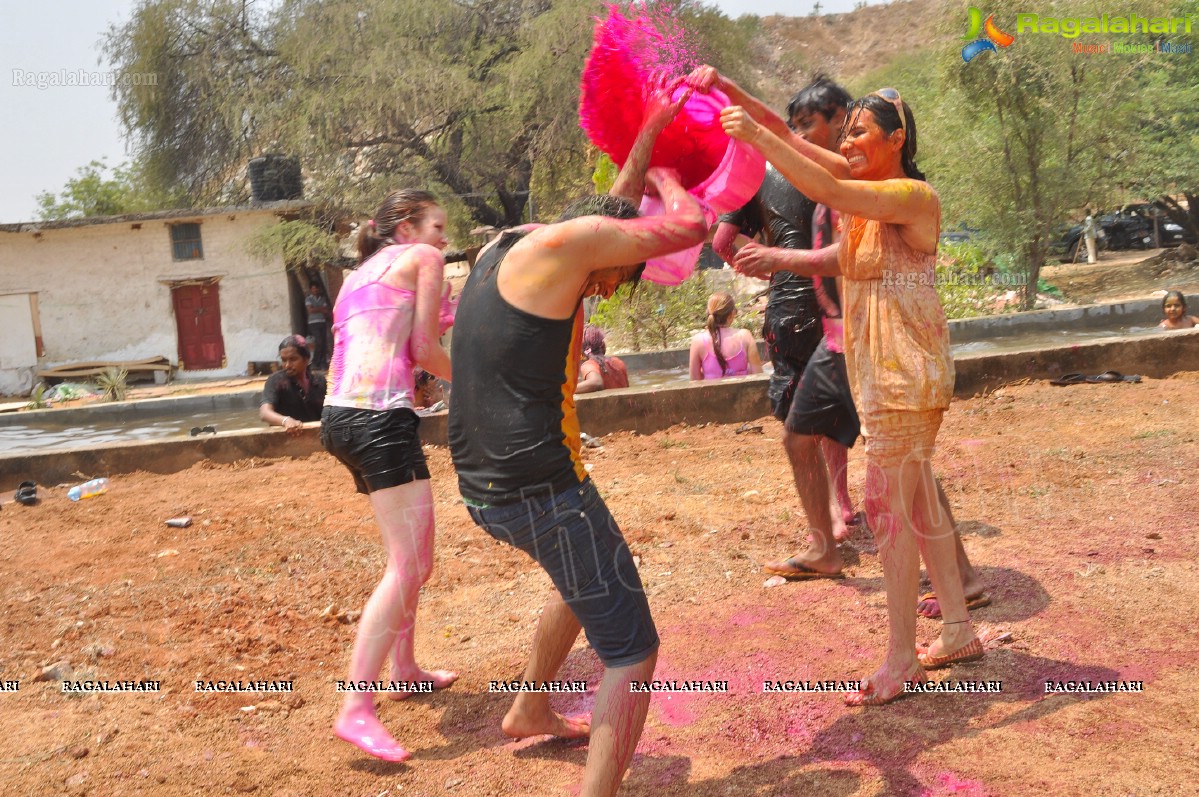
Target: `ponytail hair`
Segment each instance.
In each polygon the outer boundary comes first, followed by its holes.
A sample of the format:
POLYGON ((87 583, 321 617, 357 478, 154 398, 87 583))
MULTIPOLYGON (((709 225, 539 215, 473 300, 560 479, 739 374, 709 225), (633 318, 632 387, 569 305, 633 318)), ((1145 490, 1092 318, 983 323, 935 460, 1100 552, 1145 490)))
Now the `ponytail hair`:
POLYGON ((395 235, 399 225, 404 222, 419 224, 423 219, 427 208, 438 204, 433 194, 422 190, 404 189, 395 191, 388 195, 375 212, 374 217, 361 226, 357 239, 358 266, 364 262, 382 247, 396 243, 395 235))
POLYGON ((713 351, 721 370, 722 375, 727 374, 728 364, 722 350, 720 340, 720 328, 727 324, 736 308, 733 298, 728 292, 718 292, 710 295, 707 305, 707 315, 706 328, 712 340, 713 351))

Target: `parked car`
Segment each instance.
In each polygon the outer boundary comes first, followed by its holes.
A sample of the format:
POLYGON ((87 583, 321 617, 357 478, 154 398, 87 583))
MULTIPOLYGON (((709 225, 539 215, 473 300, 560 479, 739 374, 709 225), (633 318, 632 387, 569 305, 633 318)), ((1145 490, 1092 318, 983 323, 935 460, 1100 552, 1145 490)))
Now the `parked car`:
MULTIPOLYGON (((1154 213, 1156 209, 1147 204, 1125 205, 1114 212, 1103 214, 1095 218, 1098 228, 1097 249, 1123 250, 1152 248, 1154 244, 1154 213)), ((1051 254, 1057 254, 1063 262, 1075 262, 1081 255, 1077 248, 1085 245, 1082 241, 1083 224, 1079 223, 1067 228, 1050 247, 1051 254)))
POLYGON ((944 230, 939 234, 939 242, 943 244, 948 243, 962 243, 974 240, 982 233, 980 229, 971 227, 961 222, 957 227, 944 230))
POLYGON ((1192 245, 1196 245, 1196 237, 1186 229, 1163 216, 1160 220, 1160 245, 1164 247, 1170 247, 1177 246, 1183 243, 1187 243, 1192 245))

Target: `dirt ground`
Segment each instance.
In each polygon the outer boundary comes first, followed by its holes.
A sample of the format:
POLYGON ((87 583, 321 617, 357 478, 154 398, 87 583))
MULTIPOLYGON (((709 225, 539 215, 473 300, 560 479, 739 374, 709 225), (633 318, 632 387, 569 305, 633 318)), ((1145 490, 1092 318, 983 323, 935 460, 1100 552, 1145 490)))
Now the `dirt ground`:
POLYGON ((1163 250, 1099 252, 1099 262, 1091 266, 1085 263, 1048 265, 1042 270, 1041 277, 1059 289, 1069 303, 1081 305, 1144 298, 1155 291, 1180 290, 1188 294, 1199 292, 1199 263, 1188 256, 1193 250, 1188 247, 1163 250))
MULTIPOLYGON (((763 680, 859 678, 881 659, 886 634, 881 569, 871 540, 861 532, 845 545, 848 578, 765 588, 760 563, 799 548, 805 528, 773 419, 761 419, 762 433, 736 434, 734 426, 677 427, 649 436, 614 434, 586 457, 636 556, 662 638, 658 678, 728 680, 731 694, 656 695, 623 795, 723 795, 1173 795, 1198 793, 1199 707, 1184 698, 1197 676, 1193 608, 1199 601, 1195 430, 1199 428, 1199 372, 1137 384, 1012 387, 952 404, 934 461, 994 604, 973 613, 992 646, 984 660, 938 676, 954 681, 1001 680, 999 694, 926 694, 875 710, 846 709, 839 694, 763 694, 763 680), (1045 680, 1143 681, 1142 693, 1046 695, 1045 680)), ((252 794, 269 795, 560 795, 580 780, 586 747, 542 738, 512 743, 498 729, 509 698, 487 692, 488 681, 519 677, 549 582, 534 565, 475 529, 460 502, 446 450, 428 449, 438 512, 436 569, 422 596, 417 649, 420 662, 462 672, 453 689, 399 703, 381 701, 381 718, 415 756, 400 766, 369 759, 330 733, 354 631, 353 619, 382 570, 382 552, 368 505, 328 456, 197 467, 169 476, 140 473, 115 477, 107 495, 72 504, 62 488, 43 488, 38 506, 5 505, 0 513, 0 586, 4 609, 0 681, 20 680, 19 692, 0 692, 0 731, 9 743, 0 763, 4 795, 252 794), (61 662, 59 679, 161 680, 160 694, 68 695, 58 680, 35 682, 43 667, 61 662), (195 693, 194 680, 294 680, 292 694, 257 696, 195 693), (195 519, 190 529, 167 528, 163 521, 184 514, 195 519)), ((555 700, 565 713, 589 709, 601 668, 582 639, 567 659, 561 678, 588 680, 592 691, 555 700)), ((850 489, 860 501, 864 465, 860 446, 851 453, 850 489)), ((919 636, 931 639, 939 626, 920 619, 919 636)))

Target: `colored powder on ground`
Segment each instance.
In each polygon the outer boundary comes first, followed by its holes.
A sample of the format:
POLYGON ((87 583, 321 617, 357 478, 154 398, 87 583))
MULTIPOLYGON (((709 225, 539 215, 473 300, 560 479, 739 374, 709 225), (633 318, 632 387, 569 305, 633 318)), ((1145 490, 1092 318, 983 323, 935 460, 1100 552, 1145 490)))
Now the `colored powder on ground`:
MULTIPOLYGON (((621 166, 627 158, 643 119, 646 96, 658 79, 683 77, 699 63, 668 8, 661 7, 652 12, 639 8, 637 17, 626 17, 616 5, 608 5, 608 18, 597 21, 592 49, 581 77, 580 123, 591 142, 621 166)), ((710 97, 693 97, 669 126, 658 136, 649 165, 678 169, 683 187, 694 188, 716 172, 730 143, 719 122, 719 109, 710 97)))
POLYGON ((944 772, 936 775, 937 789, 925 789, 922 793, 922 797, 939 797, 946 794, 965 795, 965 797, 983 797, 986 793, 982 784, 977 781, 958 778, 954 773, 944 772))

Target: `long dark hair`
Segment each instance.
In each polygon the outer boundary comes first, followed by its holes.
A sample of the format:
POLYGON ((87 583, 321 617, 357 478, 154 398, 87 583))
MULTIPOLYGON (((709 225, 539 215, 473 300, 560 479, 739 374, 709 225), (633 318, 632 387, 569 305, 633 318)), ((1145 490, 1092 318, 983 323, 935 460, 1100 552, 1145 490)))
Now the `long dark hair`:
POLYGON ((404 189, 391 192, 377 209, 372 219, 361 226, 358 236, 357 245, 359 266, 379 249, 391 243, 396 243, 393 239, 399 224, 406 221, 418 225, 423 218, 427 209, 438 204, 433 194, 422 190, 404 189))
POLYGON ((599 366, 602 373, 608 373, 608 368, 606 354, 606 342, 603 330, 595 325, 587 324, 584 328, 582 339, 583 353, 586 357, 595 361, 599 366))
POLYGON ((917 167, 915 160, 917 152, 917 130, 913 115, 907 103, 901 101, 904 109, 904 123, 901 123, 898 110, 892 102, 876 94, 871 94, 857 100, 850 105, 841 133, 843 139, 858 110, 869 110, 885 134, 889 136, 896 130, 902 129, 906 126, 906 134, 902 154, 902 167, 905 175, 910 178, 923 181, 927 179, 923 172, 917 167))
POLYGON ((706 328, 713 340, 713 351, 720 367, 722 375, 727 374, 728 364, 721 348, 720 337, 720 328, 727 324, 736 308, 733 297, 727 292, 717 292, 710 296, 707 305, 707 317, 706 328))

